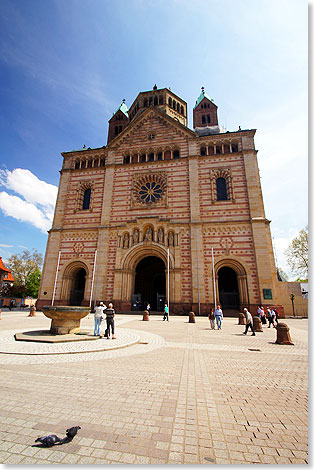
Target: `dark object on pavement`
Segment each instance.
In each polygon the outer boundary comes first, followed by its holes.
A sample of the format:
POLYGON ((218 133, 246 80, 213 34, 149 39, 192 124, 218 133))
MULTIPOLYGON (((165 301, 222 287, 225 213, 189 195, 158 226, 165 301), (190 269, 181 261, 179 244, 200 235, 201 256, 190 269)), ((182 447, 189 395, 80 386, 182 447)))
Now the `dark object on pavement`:
POLYGON ((72 440, 75 436, 77 433, 79 429, 80 431, 81 427, 79 426, 76 426, 72 427, 66 430, 66 435, 68 439, 72 440))
POLYGON ((47 447, 51 447, 55 445, 55 444, 62 443, 62 439, 57 436, 53 434, 54 435, 43 436, 45 437, 40 437, 35 440, 35 442, 39 442, 43 444, 43 445, 47 447))
POLYGON ((62 439, 55 435, 50 435, 42 437, 37 438, 35 442, 39 442, 44 445, 43 446, 47 447, 51 447, 57 444, 61 445, 72 441, 73 437, 74 438, 78 431, 78 430, 82 428, 80 426, 76 426, 70 428, 66 430, 66 437, 62 438, 62 439))

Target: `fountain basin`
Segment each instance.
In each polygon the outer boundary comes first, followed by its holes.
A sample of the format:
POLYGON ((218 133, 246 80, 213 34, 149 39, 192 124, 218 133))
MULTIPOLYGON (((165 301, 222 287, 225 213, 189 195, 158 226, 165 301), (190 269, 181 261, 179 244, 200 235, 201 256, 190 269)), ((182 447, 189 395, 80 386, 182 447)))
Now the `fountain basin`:
POLYGON ((90 307, 68 306, 42 306, 41 309, 45 316, 52 320, 50 329, 50 333, 54 335, 77 334, 80 330, 80 320, 89 314, 90 310, 90 307))

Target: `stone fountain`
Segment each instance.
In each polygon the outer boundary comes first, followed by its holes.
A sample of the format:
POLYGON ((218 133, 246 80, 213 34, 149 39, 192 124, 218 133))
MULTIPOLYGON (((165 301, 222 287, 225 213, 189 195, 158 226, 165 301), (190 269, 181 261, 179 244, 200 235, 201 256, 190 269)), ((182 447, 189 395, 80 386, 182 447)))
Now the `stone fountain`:
POLYGON ((79 333, 80 329, 80 323, 81 319, 88 315, 90 311, 90 307, 66 306, 43 306, 41 309, 45 316, 51 319, 50 334, 54 335, 58 335, 73 334, 79 333))

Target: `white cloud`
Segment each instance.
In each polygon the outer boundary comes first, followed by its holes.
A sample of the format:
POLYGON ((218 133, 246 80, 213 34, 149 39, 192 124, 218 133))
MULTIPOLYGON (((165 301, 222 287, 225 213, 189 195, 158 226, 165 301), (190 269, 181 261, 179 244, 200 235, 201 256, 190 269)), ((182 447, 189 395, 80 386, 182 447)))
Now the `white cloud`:
POLYGON ((4 244, 0 244, 0 247, 5 248, 11 248, 14 246, 12 245, 4 244))
POLYGON ((12 217, 22 222, 28 222, 45 233, 51 227, 58 188, 39 179, 32 173, 29 170, 17 168, 12 171, 6 170, 0 170, 0 185, 18 194, 20 196, 12 195, 5 191, 0 192, 0 208, 6 216, 12 217))

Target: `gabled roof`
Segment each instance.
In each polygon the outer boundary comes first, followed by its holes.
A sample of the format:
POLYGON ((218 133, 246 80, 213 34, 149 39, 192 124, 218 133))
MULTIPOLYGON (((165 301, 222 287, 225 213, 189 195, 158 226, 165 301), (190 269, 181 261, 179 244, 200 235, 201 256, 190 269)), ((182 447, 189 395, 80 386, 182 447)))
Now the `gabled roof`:
POLYGON ((10 270, 5 267, 2 260, 2 258, 0 255, 0 271, 4 271, 5 272, 10 273, 10 270))
POLYGON ((8 282, 13 282, 16 280, 13 277, 12 273, 10 272, 9 272, 4 276, 3 281, 8 282))
POLYGON ((150 108, 145 108, 145 110, 137 116, 123 129, 121 133, 114 137, 113 140, 108 143, 106 147, 109 148, 113 143, 113 146, 126 134, 143 119, 148 113, 153 112, 157 114, 168 122, 175 127, 177 127, 182 131, 191 136, 198 136, 195 132, 190 129, 182 124, 178 121, 156 107, 148 107, 150 108))
POLYGON ((121 104, 113 114, 114 115, 120 110, 124 113, 127 118, 129 117, 128 114, 128 109, 123 99, 123 102, 121 104))
POLYGON ((198 98, 197 97, 196 103, 193 109, 195 109, 201 102, 204 98, 206 98, 210 101, 214 103, 214 101, 213 99, 209 97, 209 95, 205 92, 204 87, 202 87, 202 91, 198 98))

